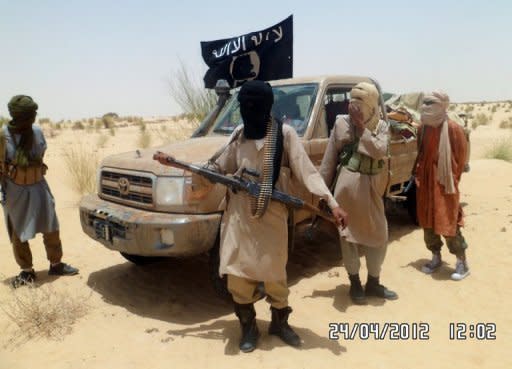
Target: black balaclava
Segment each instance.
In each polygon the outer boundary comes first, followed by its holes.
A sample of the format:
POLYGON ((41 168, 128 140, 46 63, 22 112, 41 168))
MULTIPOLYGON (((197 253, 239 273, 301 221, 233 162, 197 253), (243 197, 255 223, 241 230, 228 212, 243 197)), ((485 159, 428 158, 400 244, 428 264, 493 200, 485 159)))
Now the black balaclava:
POLYGON ((244 83, 242 86, 238 95, 238 100, 240 103, 240 110, 244 126, 244 136, 248 139, 259 139, 264 138, 266 134, 267 124, 270 119, 271 110, 274 99, 271 86, 265 82, 257 80, 252 80, 244 83))

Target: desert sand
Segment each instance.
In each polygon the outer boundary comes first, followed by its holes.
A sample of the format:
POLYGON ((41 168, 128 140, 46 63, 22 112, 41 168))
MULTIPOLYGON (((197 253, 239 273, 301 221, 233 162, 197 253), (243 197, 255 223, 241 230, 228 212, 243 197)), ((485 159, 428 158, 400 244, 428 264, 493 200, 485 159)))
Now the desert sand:
MULTIPOLYGON (((512 268, 512 163, 484 157, 486 150, 498 139, 511 137, 512 129, 499 127, 501 121, 512 116, 505 107, 499 107, 489 123, 472 130, 471 170, 463 175, 461 187, 466 223, 463 233, 469 245, 468 253, 471 275, 460 283, 449 279, 456 259, 443 247, 444 266, 434 275, 425 275, 419 270, 431 255, 424 246, 422 231, 410 222, 405 212, 398 205, 389 208, 390 244, 380 280, 401 296, 396 302, 371 299, 368 306, 354 306, 348 297, 348 281, 337 244, 324 235, 311 240, 301 235, 289 260, 290 304, 294 310, 289 321, 305 341, 300 349, 292 348, 266 333, 270 317, 269 305, 262 300, 256 304, 259 328, 263 333, 257 350, 249 354, 238 353, 239 325, 230 305, 216 297, 208 279, 206 257, 165 261, 141 268, 128 262, 117 253, 108 250, 82 233, 77 206, 81 196, 71 188, 63 157, 66 148, 78 144, 86 145, 98 158, 136 148, 140 129, 135 126, 117 128, 115 136, 110 136, 108 130, 94 131, 63 129, 47 138, 49 146, 46 159, 50 169, 46 178, 55 197, 64 250, 64 260, 81 269, 78 276, 56 278, 47 276, 48 266, 40 234, 31 244, 38 280, 35 288, 47 289, 57 296, 77 300, 86 309, 58 340, 41 337, 26 339, 6 313, 21 290, 12 291, 9 280, 18 273, 6 232, 0 232, 0 300, 0 353, 0 369, 51 368, 55 369, 82 368, 283 368, 512 368, 510 349, 512 322, 509 272, 512 268), (388 334, 381 340, 375 337, 329 340, 329 323, 347 323, 350 328, 367 323, 378 323, 380 329, 392 322, 428 325, 428 340, 411 339, 392 340, 388 334), (468 336, 466 340, 449 340, 450 322, 471 324, 496 323, 496 340, 479 340, 468 336), (108 137, 103 149, 97 147, 100 134, 108 137)), ((175 127, 181 123, 148 123, 155 145, 168 138, 156 135, 162 124, 175 127)), ((490 114, 491 104, 477 104, 473 114, 480 111, 490 114)), ((363 262, 362 277, 366 275, 363 262)))

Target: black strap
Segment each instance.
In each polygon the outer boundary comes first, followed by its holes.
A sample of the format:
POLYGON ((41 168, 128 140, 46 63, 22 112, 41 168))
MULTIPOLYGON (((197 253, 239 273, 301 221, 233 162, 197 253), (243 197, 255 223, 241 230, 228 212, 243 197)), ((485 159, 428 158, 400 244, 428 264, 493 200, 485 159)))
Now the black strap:
POLYGON ((283 123, 277 118, 273 118, 278 126, 277 131, 277 135, 275 155, 273 159, 273 188, 274 188, 279 178, 282 158, 284 146, 283 127, 283 123))

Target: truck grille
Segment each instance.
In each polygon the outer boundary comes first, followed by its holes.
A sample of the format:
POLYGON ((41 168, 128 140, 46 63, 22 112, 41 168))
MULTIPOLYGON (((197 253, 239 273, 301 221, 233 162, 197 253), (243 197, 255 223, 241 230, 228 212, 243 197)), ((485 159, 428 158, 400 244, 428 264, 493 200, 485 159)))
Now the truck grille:
POLYGON ((148 176, 130 174, 112 171, 103 170, 101 173, 100 185, 102 195, 116 201, 143 207, 153 207, 153 179, 148 176))

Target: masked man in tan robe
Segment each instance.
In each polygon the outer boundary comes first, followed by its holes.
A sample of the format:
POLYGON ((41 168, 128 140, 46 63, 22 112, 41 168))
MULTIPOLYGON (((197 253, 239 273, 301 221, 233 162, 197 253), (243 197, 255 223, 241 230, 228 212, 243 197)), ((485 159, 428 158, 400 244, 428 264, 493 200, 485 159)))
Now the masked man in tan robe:
MULTIPOLYGON (((254 304, 259 299, 258 284, 263 282, 270 306, 272 319, 269 328, 269 334, 278 336, 286 343, 293 346, 298 346, 302 343, 299 337, 288 324, 288 317, 292 310, 288 305, 289 290, 287 284, 286 266, 288 257, 288 230, 287 226, 288 212, 286 206, 279 202, 270 201, 264 213, 259 216, 254 214, 251 204, 253 200, 244 192, 233 193, 229 191, 227 199, 227 207, 224 213, 221 228, 220 259, 220 275, 227 275, 228 288, 234 300, 234 310, 240 321, 242 333, 240 344, 240 351, 249 352, 255 349, 259 335, 254 304)), ((270 158, 274 165, 271 179, 275 189, 286 192, 294 182, 304 186, 310 191, 326 201, 339 225, 345 224, 347 216, 337 203, 307 155, 299 138, 294 129, 271 117, 271 109, 273 102, 273 93, 270 85, 261 81, 248 81, 242 86, 238 96, 243 124, 235 129, 225 150, 216 162, 217 170, 223 173, 241 175, 244 169, 251 169, 261 173, 263 189, 266 170, 264 159, 271 135, 268 131, 269 121, 277 125, 277 153, 270 158)), ((162 164, 166 164, 165 159, 161 160, 155 156, 162 164)))
POLYGON ((419 224, 424 230, 424 239, 427 247, 432 253, 432 260, 422 267, 422 271, 428 274, 432 273, 440 267, 442 263, 440 250, 443 244, 440 236, 443 236, 450 252, 455 255, 457 260, 455 270, 451 276, 452 280, 461 280, 470 274, 465 252, 467 245, 460 231, 460 227, 463 226, 463 213, 460 204, 460 193, 458 187, 464 169, 467 152, 467 143, 463 128, 456 123, 448 119, 447 114, 449 103, 449 97, 440 91, 425 95, 421 110, 421 123, 419 156, 415 170, 417 190, 417 212, 419 224))
POLYGON ((349 294, 355 304, 367 304, 366 296, 374 296, 387 299, 397 299, 397 294, 380 284, 379 279, 387 248, 388 230, 383 200, 387 183, 387 169, 385 159, 387 154, 389 137, 387 123, 379 118, 379 93, 373 84, 363 82, 358 84, 352 89, 348 116, 338 116, 331 133, 330 138, 322 163, 320 171, 327 185, 332 188, 336 199, 350 215, 350 222, 345 229, 339 231, 344 264, 351 283, 349 294), (368 278, 364 291, 359 277, 360 261, 360 253, 365 254, 368 273, 368 278))

